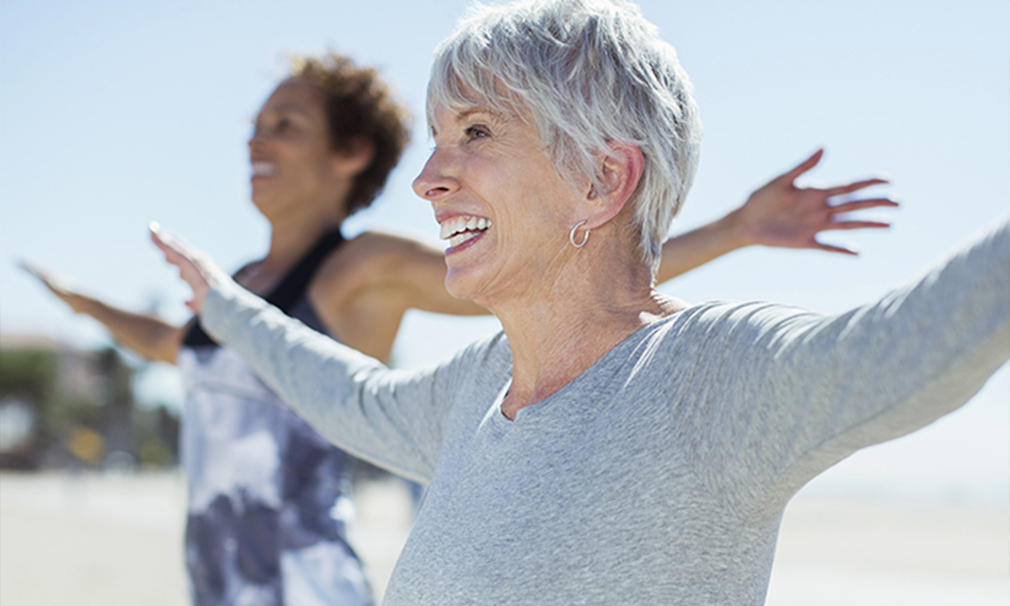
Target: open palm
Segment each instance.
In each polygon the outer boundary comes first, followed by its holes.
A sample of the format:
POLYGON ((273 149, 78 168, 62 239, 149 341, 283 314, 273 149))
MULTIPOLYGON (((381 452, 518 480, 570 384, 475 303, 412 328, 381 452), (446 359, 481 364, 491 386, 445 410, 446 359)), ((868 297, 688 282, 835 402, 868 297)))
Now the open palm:
POLYGON ((227 277, 207 255, 181 239, 175 238, 161 230, 157 223, 151 223, 150 228, 152 241, 163 253, 167 262, 179 268, 180 276, 192 288, 193 298, 185 304, 198 315, 202 309, 203 302, 210 289, 221 280, 227 277))
POLYGON ((868 187, 886 183, 884 179, 872 178, 829 188, 797 187, 795 181, 819 162, 824 150, 819 150, 802 163, 755 191, 738 211, 741 225, 745 226, 746 243, 789 248, 808 248, 847 254, 857 254, 852 249, 820 242, 815 237, 823 231, 889 227, 887 222, 845 219, 839 215, 853 211, 871 208, 897 206, 896 202, 884 197, 844 201, 830 200, 835 197, 848 195, 868 187))

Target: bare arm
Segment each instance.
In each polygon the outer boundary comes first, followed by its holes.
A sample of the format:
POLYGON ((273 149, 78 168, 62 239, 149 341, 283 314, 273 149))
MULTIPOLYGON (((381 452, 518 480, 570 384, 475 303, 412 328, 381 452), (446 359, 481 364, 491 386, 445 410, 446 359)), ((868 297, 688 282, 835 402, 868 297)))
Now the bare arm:
POLYGON ((447 270, 443 251, 420 241, 393 236, 383 235, 383 241, 379 244, 392 253, 383 261, 387 271, 381 272, 387 284, 395 284, 404 294, 409 302, 409 307, 434 313, 457 315, 487 315, 489 311, 469 300, 456 298, 449 294, 445 287, 445 280, 447 270))
POLYGON ((108 304, 100 300, 78 292, 45 271, 26 263, 22 263, 22 267, 37 278, 58 298, 66 303, 75 313, 86 314, 100 322, 111 332, 114 339, 120 344, 148 360, 175 363, 184 333, 185 327, 175 326, 153 315, 130 312, 108 304))
POLYGON ((393 307, 401 308, 399 314, 409 308, 436 313, 456 315, 485 315, 487 310, 469 301, 452 297, 445 289, 446 268, 443 251, 418 240, 380 232, 368 232, 355 237, 321 269, 313 287, 330 291, 325 299, 342 302, 371 300, 368 306, 372 310, 383 301, 393 307))
POLYGON ((470 302, 453 298, 445 291, 444 282, 446 269, 441 251, 422 242, 385 233, 372 232, 359 235, 338 250, 318 271, 308 292, 314 307, 329 332, 345 344, 387 363, 404 314, 410 308, 439 313, 461 315, 487 314, 486 310, 470 302))
POLYGON ((795 181, 819 162, 824 152, 820 149, 802 163, 753 192, 745 204, 720 219, 667 241, 662 250, 662 260, 657 277, 658 282, 666 281, 740 248, 757 244, 777 247, 818 250, 855 255, 851 249, 819 242, 815 237, 823 231, 889 227, 888 223, 839 219, 838 214, 870 208, 898 206, 888 198, 870 198, 831 204, 830 198, 852 193, 873 185, 887 183, 881 179, 867 179, 825 189, 796 187, 795 181))

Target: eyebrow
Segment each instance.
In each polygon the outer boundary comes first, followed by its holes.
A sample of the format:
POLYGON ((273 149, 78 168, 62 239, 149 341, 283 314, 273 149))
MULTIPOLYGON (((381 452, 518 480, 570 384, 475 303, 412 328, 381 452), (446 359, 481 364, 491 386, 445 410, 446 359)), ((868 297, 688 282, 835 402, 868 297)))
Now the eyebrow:
POLYGON ((502 114, 490 108, 484 107, 473 107, 461 111, 456 114, 458 118, 463 119, 477 113, 483 113, 495 118, 500 118, 502 114))
POLYGON ((277 113, 286 112, 303 114, 307 115, 309 112, 303 107, 299 105, 293 104, 283 104, 270 108, 269 108, 264 111, 271 111, 277 113))

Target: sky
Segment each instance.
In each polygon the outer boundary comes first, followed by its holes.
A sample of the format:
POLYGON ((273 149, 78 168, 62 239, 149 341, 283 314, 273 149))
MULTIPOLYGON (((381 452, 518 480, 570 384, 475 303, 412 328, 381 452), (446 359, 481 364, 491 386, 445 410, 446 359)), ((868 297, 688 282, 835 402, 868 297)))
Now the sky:
MULTIPOLYGON (((147 241, 146 226, 153 219, 207 251, 229 270, 264 253, 268 227, 249 202, 248 138, 251 118, 287 68, 287 57, 332 49, 379 68, 415 114, 414 142, 376 205, 347 222, 348 235, 378 228, 436 241, 437 233, 431 212, 409 189, 430 148, 423 119, 424 93, 432 50, 471 3, 459 1, 180 0, 172 3, 140 3, 126 0, 52 1, 0 1, 0 332, 45 334, 78 347, 102 347, 110 342, 97 323, 72 314, 15 266, 23 258, 72 278, 83 289, 125 308, 156 311, 174 321, 184 322, 186 289, 147 241)), ((693 228, 733 210, 754 189, 822 146, 828 151, 807 182, 826 184, 885 174, 892 184, 876 191, 897 197, 903 208, 865 213, 894 222, 894 228, 876 233, 835 232, 822 239, 857 246, 858 259, 814 251, 755 249, 737 252, 661 287, 689 303, 715 299, 763 299, 836 313, 880 296, 1010 209, 1010 3, 1000 0, 966 2, 855 0, 842 3, 646 0, 639 5, 675 48, 695 87, 705 131, 699 176, 672 233, 693 228)), ((919 433, 856 455, 816 481, 807 491, 888 490, 897 495, 1006 501, 1010 492, 1010 380, 1005 366, 971 404, 919 433)), ((455 319, 410 312, 393 355, 407 367, 437 360, 497 327, 492 318, 455 319)), ((151 366, 137 380, 144 400, 178 405, 181 391, 171 367, 151 366)))

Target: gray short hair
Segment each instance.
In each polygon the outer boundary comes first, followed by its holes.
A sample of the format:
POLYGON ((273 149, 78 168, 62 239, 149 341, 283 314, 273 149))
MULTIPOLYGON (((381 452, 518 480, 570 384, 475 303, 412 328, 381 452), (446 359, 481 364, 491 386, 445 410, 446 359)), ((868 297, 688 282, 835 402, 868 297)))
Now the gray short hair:
POLYGON ((662 243, 691 185, 698 163, 701 125, 688 76, 681 67, 673 47, 660 39, 656 27, 645 20, 637 6, 623 0, 525 0, 504 6, 477 6, 461 20, 455 32, 436 49, 428 91, 428 120, 433 124, 433 111, 440 105, 456 110, 482 105, 514 113, 531 115, 542 142, 562 177, 572 184, 587 176, 600 188, 596 165, 598 154, 613 154, 608 142, 617 141, 635 144, 643 151, 646 166, 634 198, 636 226, 640 229, 643 258, 654 270, 658 267, 662 243))

